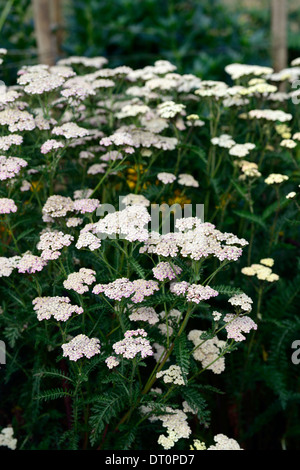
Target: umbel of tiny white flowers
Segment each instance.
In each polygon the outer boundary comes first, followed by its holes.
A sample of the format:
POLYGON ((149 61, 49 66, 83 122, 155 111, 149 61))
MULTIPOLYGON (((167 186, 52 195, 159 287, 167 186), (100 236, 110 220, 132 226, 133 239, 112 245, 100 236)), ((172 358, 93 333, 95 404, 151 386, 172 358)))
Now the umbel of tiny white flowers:
POLYGON ((183 377, 182 374, 181 368, 177 365, 171 365, 168 369, 160 371, 156 375, 157 378, 163 378, 164 383, 172 383, 176 385, 185 385, 185 382, 183 377))

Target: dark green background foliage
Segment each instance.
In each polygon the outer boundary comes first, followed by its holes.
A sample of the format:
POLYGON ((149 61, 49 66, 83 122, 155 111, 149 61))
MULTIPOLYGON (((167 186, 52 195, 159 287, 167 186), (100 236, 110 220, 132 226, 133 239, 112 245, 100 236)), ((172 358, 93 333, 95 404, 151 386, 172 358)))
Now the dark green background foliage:
POLYGON ((219 0, 205 1, 184 0, 186 1, 147 0, 143 1, 119 0, 112 2, 100 2, 96 0, 73 1, 68 27, 68 36, 65 49, 70 53, 91 55, 100 54, 106 55, 116 65, 123 64, 126 57, 126 64, 135 67, 144 66, 160 58, 168 59, 177 66, 181 73, 197 72, 204 76, 210 75, 210 78, 219 78, 225 65, 233 61, 254 59, 258 62, 265 59, 264 55, 266 44, 266 30, 259 28, 254 35, 255 20, 244 23, 239 13, 229 13, 219 0))
MULTIPOLYGON (((116 0, 112 1, 90 0, 68 0, 63 2, 64 30, 63 54, 85 55, 90 56, 103 55, 109 58, 111 67, 125 64, 136 68, 147 65, 161 58, 168 59, 177 66, 180 73, 195 73, 210 79, 224 78, 224 66, 233 62, 239 62, 261 64, 269 64, 269 9, 250 8, 241 7, 232 9, 225 2, 218 0, 116 0)), ((6 81, 11 81, 19 65, 33 63, 37 61, 30 0, 16 0, 12 1, 0 0, 0 22, 2 26, 0 30, 1 46, 10 49, 12 55, 7 62, 8 67, 1 73, 6 81)), ((295 9, 290 12, 289 49, 291 58, 299 55, 299 13, 295 9)))

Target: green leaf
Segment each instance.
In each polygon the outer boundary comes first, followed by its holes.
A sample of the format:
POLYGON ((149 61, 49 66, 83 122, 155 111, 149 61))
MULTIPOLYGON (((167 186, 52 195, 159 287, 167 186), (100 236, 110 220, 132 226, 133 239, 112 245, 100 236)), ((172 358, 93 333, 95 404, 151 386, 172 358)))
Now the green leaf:
POLYGON ((242 211, 234 211, 235 214, 254 223, 259 225, 264 229, 266 230, 266 226, 262 217, 252 214, 248 212, 242 211))
POLYGON ((187 382, 186 378, 189 372, 190 366, 190 357, 189 350, 187 344, 187 339, 185 333, 182 333, 176 340, 174 346, 174 350, 177 364, 180 366, 183 377, 185 382, 187 383, 187 382))
POLYGON ((90 420, 90 424, 92 428, 92 433, 90 437, 91 443, 95 444, 100 437, 100 433, 104 430, 106 424, 110 423, 112 419, 116 417, 124 408, 126 405, 126 401, 124 397, 124 391, 123 389, 118 392, 107 392, 98 398, 96 403, 92 409, 92 414, 90 420))
POLYGON ((262 215, 262 219, 265 220, 278 210, 278 208, 281 210, 289 204, 289 201, 284 197, 278 202, 277 200, 266 208, 262 215))
POLYGON ((43 392, 38 395, 36 399, 45 401, 54 400, 68 396, 68 397, 72 397, 72 394, 69 393, 65 391, 61 388, 54 388, 56 389, 51 389, 43 392))
POLYGON ((145 271, 136 259, 132 258, 129 258, 129 263, 137 274, 141 277, 140 278, 144 279, 146 278, 146 274, 145 271))
POLYGON ((214 285, 214 289, 221 294, 225 295, 229 297, 236 295, 242 294, 243 292, 241 289, 229 286, 223 285, 214 285))
POLYGON ((246 190, 239 185, 232 179, 231 178, 231 182, 237 191, 241 196, 243 198, 246 200, 248 200, 248 195, 246 190))

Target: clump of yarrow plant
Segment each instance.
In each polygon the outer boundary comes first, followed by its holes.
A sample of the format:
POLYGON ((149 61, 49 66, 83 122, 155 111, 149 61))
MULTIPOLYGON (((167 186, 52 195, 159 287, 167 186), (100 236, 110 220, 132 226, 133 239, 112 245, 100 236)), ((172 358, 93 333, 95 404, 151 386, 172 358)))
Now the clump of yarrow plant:
MULTIPOLYGON (((41 420, 42 433, 47 433, 48 418, 60 434, 57 445, 68 448, 148 448, 239 449, 239 443, 219 432, 212 446, 205 437, 211 421, 207 395, 213 392, 210 381, 227 372, 230 354, 237 354, 249 337, 259 334, 259 315, 251 316, 258 303, 248 292, 246 280, 251 278, 259 295, 259 310, 261 306, 263 289, 275 286, 280 277, 272 270, 273 258, 260 259, 255 248, 255 223, 265 228, 265 221, 255 217, 253 197, 258 183, 279 203, 272 206, 276 215, 270 229, 270 254, 278 237, 280 191, 288 184, 284 206, 298 202, 288 176, 264 167, 264 154, 255 163, 257 144, 234 135, 234 126, 220 126, 221 113, 230 112, 253 127, 263 125, 266 136, 277 122, 290 124, 293 115, 275 107, 277 87, 266 82, 273 69, 237 64, 227 67, 227 72, 240 85, 201 79, 191 74, 180 74, 170 62, 163 60, 136 70, 126 66, 110 68, 105 58, 69 57, 50 67, 42 64, 23 66, 18 73, 16 87, 8 87, 0 100, 0 222, 1 238, 0 275, 4 288, 1 292, 1 316, 9 349, 23 341, 25 349, 16 349, 15 368, 20 363, 32 390, 19 394, 28 404, 18 422, 25 447, 35 436, 36 424, 41 420), (196 215, 195 204, 205 204, 205 221, 196 215), (250 109, 250 105, 270 98, 270 107, 250 109), (232 201, 237 224, 225 220, 232 201), (47 407, 49 400, 57 401, 57 413, 47 407), (174 206, 183 210, 177 218, 169 208, 174 206), (154 224, 154 211, 161 211, 158 226, 154 224), (206 135, 206 149, 198 149, 202 138, 206 135), (194 207, 187 216, 182 208, 190 204, 194 207), (198 158, 195 172, 191 162, 198 158), (146 445, 143 432, 150 438, 146 445)), ((4 446, 15 448, 17 443, 9 427, 0 434, 4 446)), ((281 148, 290 153, 297 145, 297 136, 290 142, 280 136, 281 148)))

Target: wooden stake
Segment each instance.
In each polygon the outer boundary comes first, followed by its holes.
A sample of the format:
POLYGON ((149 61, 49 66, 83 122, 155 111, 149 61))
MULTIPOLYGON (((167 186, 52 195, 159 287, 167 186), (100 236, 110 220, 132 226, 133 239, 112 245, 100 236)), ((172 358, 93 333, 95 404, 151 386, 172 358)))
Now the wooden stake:
POLYGON ((288 15, 287 0, 271 0, 271 33, 272 53, 273 67, 276 73, 287 67, 288 59, 287 34, 288 20, 288 15))
POLYGON ((34 17, 35 28, 35 32, 38 50, 39 63, 43 64, 52 65, 55 63, 55 48, 53 38, 51 32, 51 23, 50 8, 50 4, 49 0, 32 0, 34 17))
POLYGON ((62 5, 62 4, 61 0, 52 0, 51 4, 52 21, 55 33, 56 41, 56 50, 58 54, 62 53, 63 31, 62 5))

